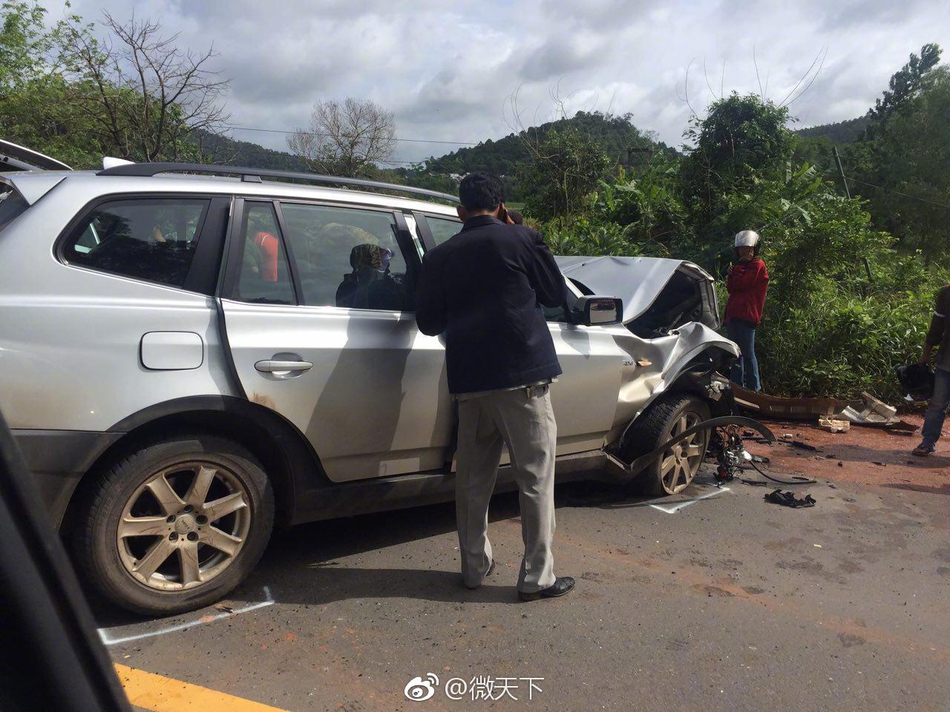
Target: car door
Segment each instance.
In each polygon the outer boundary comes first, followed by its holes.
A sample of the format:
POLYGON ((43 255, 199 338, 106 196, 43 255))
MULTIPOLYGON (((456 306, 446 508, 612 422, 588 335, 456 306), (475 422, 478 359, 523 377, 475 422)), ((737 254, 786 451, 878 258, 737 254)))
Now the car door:
MULTIPOLYGON (((618 339, 629 335, 623 326, 590 326, 576 325, 568 322, 567 305, 559 309, 545 309, 545 313, 563 373, 550 391, 558 427, 557 452, 561 455, 598 449, 602 446, 604 435, 613 427, 622 379, 631 369, 631 357, 618 346, 618 339)), ((422 243, 430 248, 449 239, 461 229, 461 223, 457 220, 442 216, 416 214, 422 243)), ((577 297, 576 291, 572 287, 569 291, 569 301, 577 297)))
POLYGON ((288 201, 241 200, 236 202, 222 302, 228 341, 236 372, 249 399, 288 418, 312 443, 330 480, 343 481, 440 469, 451 438, 452 416, 445 380, 444 352, 439 340, 419 333, 411 307, 419 261, 402 213, 377 209, 288 201))

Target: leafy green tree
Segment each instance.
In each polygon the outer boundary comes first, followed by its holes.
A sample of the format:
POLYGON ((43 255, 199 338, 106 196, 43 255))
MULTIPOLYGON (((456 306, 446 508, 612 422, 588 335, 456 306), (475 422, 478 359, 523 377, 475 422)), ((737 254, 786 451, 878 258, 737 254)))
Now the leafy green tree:
POLYGON ((897 237, 903 250, 921 250, 925 260, 950 261, 945 228, 950 218, 950 130, 950 70, 945 66, 937 66, 942 51, 936 44, 923 46, 920 57, 912 53, 909 62, 891 78, 888 89, 869 114, 873 121, 859 142, 845 147, 845 170, 851 178, 852 191, 866 198, 874 223, 897 237))
POLYGON ((691 220, 700 239, 720 239, 723 227, 719 218, 728 211, 729 195, 754 192, 760 182, 778 178, 785 172, 795 146, 795 137, 786 126, 789 119, 788 109, 763 101, 756 95, 741 96, 734 93, 728 97, 713 103, 704 119, 694 117, 685 135, 693 144, 681 165, 680 182, 684 203, 689 207, 691 220))
POLYGON ((101 137, 93 124, 77 110, 74 85, 64 78, 59 58, 62 35, 62 24, 50 29, 44 23, 46 10, 36 2, 5 2, 0 9, 2 28, 0 32, 0 135, 7 139, 55 157, 75 167, 86 167, 101 159, 101 137))
POLYGON ((906 110, 893 115, 879 136, 874 151, 876 168, 872 182, 886 190, 860 186, 862 193, 872 192, 874 211, 880 221, 900 238, 905 248, 920 249, 926 259, 947 262, 950 258, 948 231, 950 224, 950 68, 941 67, 927 75, 925 87, 914 101, 913 110, 906 110))
POLYGON ((634 177, 630 177, 621 167, 617 179, 610 181, 602 181, 601 188, 593 205, 594 213, 601 216, 606 222, 613 222, 623 227, 625 236, 631 244, 639 246, 641 255, 646 246, 653 245, 650 252, 668 254, 678 251, 688 233, 688 228, 685 221, 686 213, 677 191, 677 162, 661 156, 634 177))
POLYGON ((868 116, 878 123, 884 122, 893 114, 909 104, 925 89, 925 76, 940 63, 941 49, 937 44, 930 43, 922 47, 920 56, 911 53, 909 60, 899 71, 892 76, 889 82, 889 89, 884 91, 883 96, 875 101, 875 107, 868 112, 868 116))
POLYGON ((567 218, 580 212, 589 204, 589 198, 610 167, 610 159, 597 141, 574 127, 566 127, 550 131, 538 144, 529 146, 531 157, 519 175, 526 196, 525 203, 528 212, 537 219, 567 218))

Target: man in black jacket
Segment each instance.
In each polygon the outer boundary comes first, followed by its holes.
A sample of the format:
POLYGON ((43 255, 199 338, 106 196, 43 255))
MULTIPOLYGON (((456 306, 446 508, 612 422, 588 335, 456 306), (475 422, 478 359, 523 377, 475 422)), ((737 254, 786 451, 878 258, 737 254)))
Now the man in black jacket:
POLYGON ((461 232, 426 254, 418 286, 416 319, 421 332, 431 335, 445 334, 448 385, 459 404, 456 504, 463 581, 468 588, 477 588, 495 566, 487 534, 489 501, 495 484, 503 444, 507 445, 520 494, 524 553, 518 581, 519 598, 529 600, 563 595, 573 588, 575 579, 555 576, 551 549, 555 525, 553 492, 556 427, 548 386, 562 372, 541 306, 562 306, 566 295, 565 282, 547 246, 536 231, 509 222, 503 201, 501 180, 484 172, 467 175, 460 184, 458 213, 464 224, 461 232))

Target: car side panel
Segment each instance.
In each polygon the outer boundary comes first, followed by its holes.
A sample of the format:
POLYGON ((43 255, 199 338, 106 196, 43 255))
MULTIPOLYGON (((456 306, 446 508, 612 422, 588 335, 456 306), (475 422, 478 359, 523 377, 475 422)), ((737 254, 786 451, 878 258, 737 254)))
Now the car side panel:
POLYGON ((42 210, 29 209, 0 238, 0 405, 12 429, 106 431, 117 421, 152 404, 174 398, 204 394, 228 395, 234 392, 219 340, 214 300, 207 296, 64 264, 54 258, 52 243, 87 197, 80 191, 55 190, 41 201, 42 210), (203 351, 200 367, 184 370, 150 370, 143 366, 140 350, 143 336, 150 332, 176 332, 197 335, 203 351))
POLYGON ((583 326, 554 322, 548 323, 563 372, 551 389, 552 403, 557 421, 558 438, 557 454, 562 455, 598 449, 603 445, 604 436, 611 428, 617 408, 617 398, 625 362, 631 358, 617 345, 616 336, 621 331, 628 333, 623 327, 583 326))
POLYGON ((420 334, 412 313, 325 307, 258 305, 224 299, 223 304, 232 358, 249 400, 281 413, 309 438, 329 479, 338 482, 431 470, 442 467, 451 440, 453 412, 445 377, 444 349, 438 339, 420 334), (263 372, 255 365, 264 360, 302 360, 312 364, 310 369, 282 374, 263 372))

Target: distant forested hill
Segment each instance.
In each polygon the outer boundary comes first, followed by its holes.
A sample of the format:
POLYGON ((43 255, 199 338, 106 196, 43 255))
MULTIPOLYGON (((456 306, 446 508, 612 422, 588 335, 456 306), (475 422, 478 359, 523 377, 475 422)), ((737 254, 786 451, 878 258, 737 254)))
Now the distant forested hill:
POLYGON ((854 143, 871 121, 868 117, 860 117, 855 119, 807 128, 800 129, 794 132, 804 138, 825 138, 833 143, 840 144, 854 143))
POLYGON ((191 135, 191 140, 199 146, 203 162, 212 164, 292 171, 307 171, 307 167, 302 158, 288 153, 265 148, 255 143, 235 140, 227 137, 198 130, 191 135))
POLYGON ((442 174, 463 174, 474 171, 487 171, 500 175, 510 176, 517 172, 518 164, 531 158, 527 143, 540 141, 552 130, 572 127, 591 137, 601 144, 611 159, 626 167, 642 165, 652 153, 673 150, 662 143, 658 143, 631 123, 631 115, 617 116, 606 116, 598 112, 578 112, 574 117, 551 122, 525 130, 517 134, 513 133, 496 141, 488 140, 473 147, 466 147, 437 158, 431 158, 424 162, 427 172, 442 174))
MULTIPOLYGON (((634 169, 645 164, 657 153, 675 154, 675 150, 652 138, 631 123, 631 115, 607 116, 598 112, 578 112, 574 117, 547 123, 495 141, 489 139, 475 146, 462 148, 442 156, 429 158, 420 165, 409 168, 385 169, 380 171, 380 179, 455 193, 458 185, 451 175, 461 175, 475 171, 488 171, 505 177, 510 196, 518 198, 517 179, 519 165, 530 159, 529 143, 537 143, 553 130, 573 128, 599 142, 613 162, 628 169, 634 169)), ((197 130, 191 138, 199 147, 204 162, 291 171, 306 171, 308 167, 302 159, 289 153, 268 149, 255 144, 197 130)))

